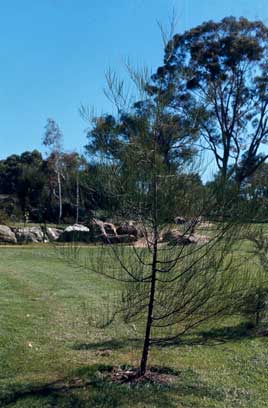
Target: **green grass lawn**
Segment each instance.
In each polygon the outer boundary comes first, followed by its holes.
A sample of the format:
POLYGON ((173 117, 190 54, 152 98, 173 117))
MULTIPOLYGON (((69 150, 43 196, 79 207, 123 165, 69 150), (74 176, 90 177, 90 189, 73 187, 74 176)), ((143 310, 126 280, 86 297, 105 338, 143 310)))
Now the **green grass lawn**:
MULTIPOLYGON (((102 305, 115 289, 114 283, 82 269, 76 269, 58 259, 52 247, 0 248, 0 406, 15 407, 138 407, 177 407, 216 408, 242 407, 257 408, 268 407, 268 338, 248 336, 236 319, 224 322, 215 322, 198 329, 195 335, 184 337, 180 343, 161 348, 153 348, 149 364, 154 367, 165 367, 166 372, 173 374, 174 381, 166 386, 146 383, 134 386, 113 384, 104 378, 103 371, 114 365, 138 365, 141 351, 141 345, 134 328, 119 322, 104 330, 98 329, 88 323, 100 312, 98 305, 102 305), (109 348, 109 352, 102 355, 97 351, 109 348)), ((93 256, 95 248, 83 249, 93 256)))

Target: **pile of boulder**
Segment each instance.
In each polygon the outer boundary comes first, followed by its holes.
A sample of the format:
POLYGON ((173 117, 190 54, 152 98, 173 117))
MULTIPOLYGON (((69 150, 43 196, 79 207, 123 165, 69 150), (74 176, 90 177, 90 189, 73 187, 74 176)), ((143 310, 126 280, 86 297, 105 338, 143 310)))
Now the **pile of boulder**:
POLYGON ((33 227, 11 227, 4 225, 0 225, 0 243, 7 244, 13 244, 30 243, 47 242, 49 241, 48 236, 41 227, 37 226, 33 227))
MULTIPOLYGON (((144 246, 145 234, 144 230, 142 226, 132 221, 124 222, 116 225, 111 222, 107 222, 97 219, 93 219, 87 226, 79 224, 71 225, 65 228, 56 228, 41 226, 10 227, 6 225, 0 225, 0 244, 15 244, 38 243, 58 242, 65 243, 71 242, 94 243, 101 243, 112 244, 121 243, 126 244, 135 242, 135 246, 144 246)), ((167 244, 171 243, 179 245, 184 245, 200 243, 204 243, 209 239, 205 236, 199 235, 195 233, 183 233, 177 228, 162 232, 160 237, 160 241, 167 244)))
POLYGON ((0 225, 0 242, 2 243, 11 244, 15 244, 17 243, 17 239, 15 234, 13 230, 9 227, 5 225, 0 225))
POLYGON ((139 238, 141 233, 137 226, 135 226, 133 222, 127 222, 122 224, 118 226, 110 222, 105 222, 97 219, 93 219, 89 226, 87 226, 76 224, 69 226, 62 232, 58 238, 58 241, 63 242, 71 242, 75 241, 88 243, 91 242, 117 243, 130 243, 135 241, 139 238))
POLYGON ((89 243, 93 242, 116 243, 129 243, 137 241, 142 235, 143 237, 142 230, 131 221, 123 223, 117 226, 112 223, 102 221, 94 218, 88 226, 77 224, 71 225, 65 228, 56 228, 39 226, 29 227, 10 227, 6 225, 0 225, 0 244, 44 243, 56 241, 61 242, 82 242, 89 243))

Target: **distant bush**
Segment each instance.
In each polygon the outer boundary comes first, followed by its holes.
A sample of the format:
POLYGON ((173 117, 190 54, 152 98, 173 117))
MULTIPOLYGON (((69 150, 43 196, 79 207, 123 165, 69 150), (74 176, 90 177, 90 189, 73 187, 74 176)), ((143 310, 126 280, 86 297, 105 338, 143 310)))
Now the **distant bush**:
POLYGON ((8 215, 4 210, 0 209, 0 224, 8 224, 10 220, 9 216, 8 215))
POLYGON ((257 328, 264 325, 268 325, 268 288, 258 288, 245 295, 242 301, 242 305, 241 310, 243 315, 247 317, 249 321, 252 325, 252 327, 257 328))

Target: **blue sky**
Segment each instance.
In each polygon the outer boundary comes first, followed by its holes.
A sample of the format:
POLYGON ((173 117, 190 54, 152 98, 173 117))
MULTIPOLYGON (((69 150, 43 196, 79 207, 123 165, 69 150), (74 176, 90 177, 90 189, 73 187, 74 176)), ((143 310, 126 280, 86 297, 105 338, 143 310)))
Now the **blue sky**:
POLYGON ((260 19, 268 24, 268 0, 105 0, 0 0, 0 159, 14 153, 18 153, 36 148, 43 151, 41 141, 47 117, 52 117, 58 122, 64 134, 65 149, 81 152, 86 142, 85 129, 87 125, 81 118, 78 112, 80 104, 94 105, 97 111, 109 112, 112 108, 103 93, 105 71, 110 67, 118 72, 122 72, 125 59, 129 58, 133 64, 145 65, 153 69, 162 63, 163 52, 160 32, 157 23, 157 19, 166 25, 174 7, 178 20, 177 31, 183 31, 208 19, 218 20, 228 15, 244 16, 250 19, 260 19))

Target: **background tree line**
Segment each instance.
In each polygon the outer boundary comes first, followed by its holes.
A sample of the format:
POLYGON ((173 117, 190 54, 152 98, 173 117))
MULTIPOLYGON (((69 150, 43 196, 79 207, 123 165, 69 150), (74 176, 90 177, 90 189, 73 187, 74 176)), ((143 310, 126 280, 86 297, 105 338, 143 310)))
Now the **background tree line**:
MULTIPOLYGON (((59 223, 59 204, 57 175, 55 172, 53 163, 55 159, 53 151, 46 159, 38 150, 24 151, 21 155, 13 154, 0 161, 0 205, 2 222, 15 221, 23 221, 26 213, 30 222, 44 222, 59 223)), ((61 154, 62 200, 62 212, 60 222, 64 223, 85 222, 89 221, 93 214, 101 219, 112 218, 114 214, 120 212, 122 216, 127 209, 126 194, 127 188, 133 192, 134 176, 132 171, 132 182, 127 171, 117 178, 117 187, 114 183, 112 164, 106 163, 90 162, 83 156, 73 152, 61 154)), ((241 206, 251 213, 258 214, 258 221, 267 222, 268 214, 268 171, 267 164, 263 163, 253 175, 245 179, 241 186, 239 197, 241 206)), ((198 200, 205 196, 209 197, 219 182, 219 173, 215 174, 214 178, 204 183, 198 173, 192 170, 177 176, 176 185, 172 184, 175 196, 178 191, 184 197, 183 204, 178 210, 178 216, 185 216, 185 202, 193 203, 193 196, 198 200)), ((218 214, 215 205, 212 210, 208 209, 206 214, 208 218, 212 219, 218 214)), ((229 185, 230 193, 238 198, 236 193, 232 191, 232 181, 229 185)), ((87 148, 92 150, 92 145, 88 144, 87 148)), ((131 166, 131 161, 127 164, 131 166)))
POLYGON ((98 182, 98 176, 99 170, 97 166, 91 165, 85 162, 84 158, 76 153, 62 153, 60 157, 61 197, 61 215, 59 220, 59 207, 58 176, 54 169, 55 153, 53 152, 45 159, 37 149, 31 152, 27 151, 19 155, 14 154, 0 161, 0 202, 1 216, 4 221, 23 221, 26 214, 30 222, 49 222, 56 223, 60 222, 69 223, 85 221, 91 216, 92 211, 97 209, 104 210, 108 203, 104 190, 98 182))
MULTIPOLYGON (((37 149, 32 151, 26 151, 19 155, 13 154, 0 161, 0 206, 2 221, 23 221, 26 213, 31 222, 46 222, 59 223, 59 215, 58 176, 54 169, 55 155, 53 151, 46 159, 37 149)), ((60 158, 60 167, 62 206, 60 222, 66 223, 81 222, 86 222, 91 218, 93 213, 100 218, 108 218, 121 207, 123 213, 123 206, 127 205, 118 194, 118 188, 114 185, 111 189, 109 177, 111 176, 112 166, 107 163, 89 163, 85 157, 73 152, 69 153, 63 152, 60 158)), ((204 190, 204 186, 199 175, 195 173, 182 175, 178 180, 178 190, 182 188, 189 194, 191 189, 204 190)), ((126 187, 127 179, 122 176, 118 185, 122 189, 131 188, 130 184, 126 187)))

